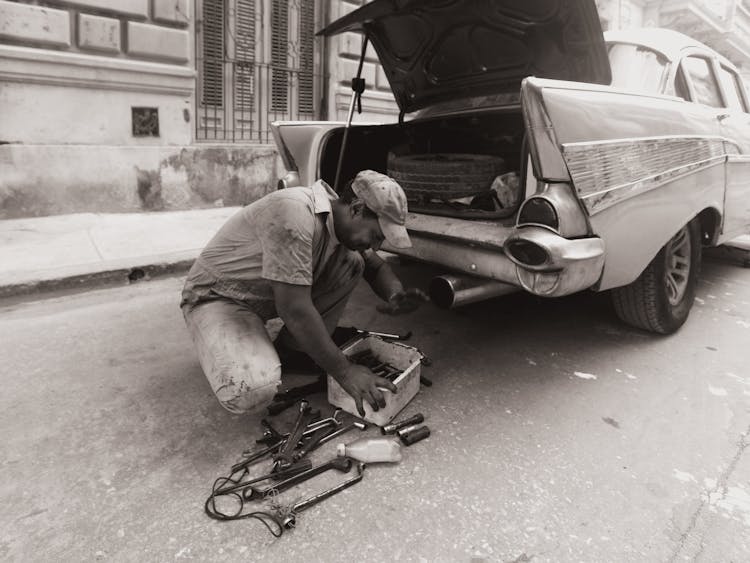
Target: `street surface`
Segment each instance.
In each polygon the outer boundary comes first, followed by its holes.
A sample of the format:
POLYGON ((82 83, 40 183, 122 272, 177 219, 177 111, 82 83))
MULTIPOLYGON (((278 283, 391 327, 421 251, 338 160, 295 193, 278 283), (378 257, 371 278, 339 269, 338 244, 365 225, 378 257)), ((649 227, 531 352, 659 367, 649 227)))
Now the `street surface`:
MULTIPOLYGON (((258 521, 216 522, 202 512, 211 484, 260 436, 259 416, 233 416, 220 408, 201 372, 177 306, 182 279, 171 278, 32 302, 0 305, 0 529, 0 561, 374 561, 618 561, 750 561, 750 269, 706 261, 697 301, 687 324, 674 337, 657 337, 623 327, 609 307, 607 296, 586 294, 550 301, 517 294, 450 312, 427 305, 415 314, 392 318, 375 311, 375 299, 364 284, 354 296, 343 324, 390 332, 414 331, 411 341, 433 360, 423 371, 435 384, 424 388, 403 414, 424 413, 433 436, 407 449, 399 465, 369 465, 361 483, 299 515, 297 528, 275 540, 258 521)), ((285 503, 321 490, 348 477, 336 473, 311 482, 307 490, 286 492, 285 503)), ((408 278, 424 283, 427 274, 409 263, 399 268, 408 278)), ((314 454, 315 463, 332 457, 335 443, 314 454)), ((294 417, 290 411, 276 418, 282 428, 294 417)))

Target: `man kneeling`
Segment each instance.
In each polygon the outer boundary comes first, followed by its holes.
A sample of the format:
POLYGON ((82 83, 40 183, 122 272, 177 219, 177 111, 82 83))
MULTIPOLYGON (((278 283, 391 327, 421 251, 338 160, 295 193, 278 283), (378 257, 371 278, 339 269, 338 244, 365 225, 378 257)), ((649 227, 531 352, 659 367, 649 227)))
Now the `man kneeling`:
POLYGON ((368 368, 349 362, 331 338, 348 299, 362 276, 378 296, 388 303, 387 309, 393 313, 413 311, 425 297, 420 290, 405 288, 386 262, 376 252, 384 240, 398 249, 411 246, 405 226, 407 204, 403 189, 389 177, 367 169, 356 175, 339 198, 322 179, 310 187, 296 187, 273 192, 235 213, 208 243, 190 270, 182 294, 181 307, 202 368, 220 404, 234 414, 255 411, 271 401, 280 382, 282 367, 287 359, 306 355, 335 379, 353 397, 361 415, 365 400, 376 410, 386 404, 381 388, 396 391, 392 382, 372 374, 368 368), (279 316, 285 325, 273 344, 264 326, 267 321, 279 316))

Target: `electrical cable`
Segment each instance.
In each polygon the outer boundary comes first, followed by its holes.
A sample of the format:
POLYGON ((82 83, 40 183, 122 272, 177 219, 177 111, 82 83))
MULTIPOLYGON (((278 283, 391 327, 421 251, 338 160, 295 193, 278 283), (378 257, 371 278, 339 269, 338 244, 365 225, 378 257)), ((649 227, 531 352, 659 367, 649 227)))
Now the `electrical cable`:
POLYGON ((278 538, 283 534, 284 528, 280 521, 271 513, 263 511, 256 511, 242 514, 245 506, 245 500, 241 494, 234 492, 226 494, 216 494, 219 489, 225 487, 229 482, 233 485, 239 484, 244 476, 248 473, 245 469, 239 478, 225 477, 220 477, 215 480, 213 485, 211 494, 204 504, 204 511, 211 518, 220 521, 232 521, 246 519, 255 519, 263 523, 272 535, 278 538), (216 500, 217 496, 226 496, 236 498, 239 506, 238 510, 232 514, 222 512, 216 505, 216 500))

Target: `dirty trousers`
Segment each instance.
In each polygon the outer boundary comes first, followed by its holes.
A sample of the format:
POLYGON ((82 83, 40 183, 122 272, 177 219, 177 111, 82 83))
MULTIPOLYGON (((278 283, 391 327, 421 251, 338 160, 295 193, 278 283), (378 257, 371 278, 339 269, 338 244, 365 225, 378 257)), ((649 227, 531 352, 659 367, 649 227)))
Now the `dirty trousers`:
MULTIPOLYGON (((183 307, 184 318, 196 348, 200 364, 213 391, 222 406, 232 413, 241 414, 259 410, 271 401, 280 382, 281 364, 262 319, 249 307, 240 302, 227 299, 219 299, 183 307)), ((339 245, 312 286, 311 293, 313 304, 321 315, 330 335, 335 329, 351 294, 362 276, 364 265, 362 256, 339 245)))

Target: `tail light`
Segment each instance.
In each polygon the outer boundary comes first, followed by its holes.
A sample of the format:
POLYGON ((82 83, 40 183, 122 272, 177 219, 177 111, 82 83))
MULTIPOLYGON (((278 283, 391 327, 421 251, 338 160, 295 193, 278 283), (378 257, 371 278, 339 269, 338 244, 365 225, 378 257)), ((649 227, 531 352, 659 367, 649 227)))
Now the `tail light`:
POLYGON ((547 226, 557 231, 559 227, 559 219, 556 211, 552 204, 546 199, 539 197, 532 197, 524 203, 519 213, 518 220, 518 225, 527 224, 534 224, 547 226))

